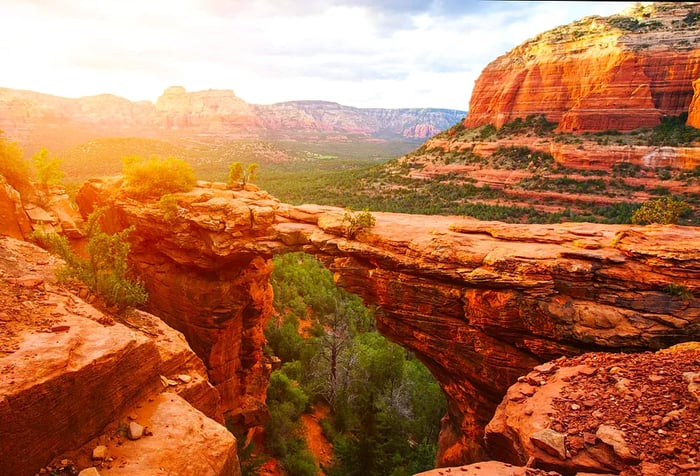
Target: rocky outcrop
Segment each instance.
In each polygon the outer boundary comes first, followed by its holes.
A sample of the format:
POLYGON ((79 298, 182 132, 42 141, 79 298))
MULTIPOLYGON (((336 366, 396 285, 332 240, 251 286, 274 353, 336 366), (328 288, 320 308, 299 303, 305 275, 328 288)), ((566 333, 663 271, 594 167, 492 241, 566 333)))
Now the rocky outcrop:
MULTIPOLYGON (((414 352, 434 374, 449 399, 441 437, 440 464, 459 464, 487 457, 482 445, 484 429, 509 386, 537 364, 565 355, 574 355, 593 350, 630 350, 656 349, 700 337, 700 253, 694 244, 700 239, 700 229, 674 226, 610 226, 590 224, 514 225, 455 217, 376 213, 377 225, 352 240, 344 236, 342 208, 284 205, 263 192, 227 190, 223 185, 201 183, 193 192, 176 195, 180 212, 168 222, 156 202, 139 203, 117 193, 110 200, 107 224, 113 231, 134 223, 131 255, 153 299, 148 307, 186 335, 192 346, 204 360, 229 412, 237 412, 241 423, 256 421, 255 412, 233 408, 248 403, 253 410, 263 405, 262 393, 266 370, 262 361, 262 327, 269 316, 271 295, 269 288, 270 258, 276 253, 300 249, 318 255, 335 273, 339 284, 381 308, 377 324, 383 334, 414 352), (253 391, 241 397, 234 393, 253 391)), ((95 181, 86 185, 80 195, 97 197, 105 185, 95 181)))
POLYGON ((182 86, 174 86, 166 89, 155 103, 156 123, 159 128, 170 130, 190 130, 197 131, 201 134, 207 133, 225 136, 227 132, 234 131, 244 134, 261 126, 250 105, 238 97, 230 90, 212 90, 192 92, 187 92, 182 86))
MULTIPOLYGON (((203 363, 188 346, 183 336, 152 315, 137 310, 118 318, 102 312, 56 281, 55 272, 61 263, 44 251, 28 243, 0 236, 0 367, 3 371, 0 375, 0 458, 3 474, 32 475, 55 458, 59 460, 77 453, 91 453, 94 446, 88 443, 95 438, 115 441, 129 413, 152 425, 152 434, 120 462, 130 467, 136 465, 142 474, 155 474, 163 464, 156 456, 142 454, 158 447, 158 454, 169 457, 168 467, 183 468, 188 466, 207 469, 196 474, 238 475, 235 439, 218 422, 223 422, 219 394, 209 382, 203 363)), ((89 459, 83 458, 81 468, 92 465, 89 459)))
POLYGON ((441 109, 362 109, 321 101, 296 101, 267 105, 253 105, 236 96, 232 90, 212 90, 189 92, 179 85, 166 89, 155 103, 147 101, 134 102, 109 94, 72 99, 28 91, 0 88, 0 129, 31 152, 43 145, 52 150, 66 149, 100 137, 145 137, 167 139, 172 137, 257 138, 305 138, 347 140, 351 136, 356 140, 380 140, 390 138, 423 139, 458 122, 466 115, 465 111, 441 109))
POLYGON ((486 444, 490 455, 502 461, 523 465, 529 461, 543 468, 553 468, 565 475, 585 470, 592 473, 639 474, 660 476, 679 471, 687 475, 700 469, 697 458, 700 430, 696 427, 700 417, 698 393, 700 348, 699 343, 688 343, 655 353, 627 354, 592 353, 573 358, 563 358, 537 367, 510 388, 486 429, 486 444))
POLYGON ((10 185, 2 175, 0 175, 0 233, 19 239, 25 239, 32 232, 32 224, 23 206, 20 193, 10 185))
POLYGON ((693 95, 692 82, 700 76, 700 48, 696 42, 700 25, 696 20, 698 4, 686 3, 660 3, 638 6, 619 15, 604 18, 593 16, 543 33, 494 60, 484 70, 475 83, 465 124, 469 128, 491 123, 498 127, 513 119, 530 115, 544 115, 549 121, 558 123, 558 131, 575 132, 613 130, 625 131, 658 125, 662 116, 677 116, 688 111, 693 95))
MULTIPOLYGON (((643 145, 601 145, 593 140, 584 140, 576 144, 569 144, 552 141, 548 138, 528 138, 520 136, 515 138, 507 138, 490 141, 468 141, 450 140, 440 137, 430 139, 424 144, 427 151, 435 150, 458 153, 469 152, 482 157, 490 157, 500 148, 517 147, 526 147, 532 152, 543 152, 551 155, 554 160, 562 166, 580 171, 597 170, 611 171, 615 165, 623 164, 654 169, 666 167, 690 170, 700 165, 700 147, 647 146, 643 145)), ((417 160, 414 156, 411 160, 417 160)))
POLYGON ((693 87, 694 93, 689 107, 687 124, 696 128, 700 128, 700 78, 693 81, 693 87))
POLYGON ((81 229, 82 217, 62 186, 38 187, 29 185, 22 195, 8 183, 4 177, 0 174, 0 233, 18 239, 28 239, 32 231, 54 232, 61 233, 72 239, 80 239, 83 235, 81 229))

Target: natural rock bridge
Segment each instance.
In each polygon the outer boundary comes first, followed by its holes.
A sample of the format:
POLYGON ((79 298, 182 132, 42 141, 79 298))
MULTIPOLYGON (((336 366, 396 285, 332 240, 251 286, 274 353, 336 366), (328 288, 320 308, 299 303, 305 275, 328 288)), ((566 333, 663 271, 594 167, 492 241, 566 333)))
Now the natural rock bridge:
POLYGON ((336 275, 338 284, 380 308, 377 323, 383 335, 413 351, 437 379, 448 398, 448 414, 442 423, 439 464, 457 464, 484 458, 483 431, 509 386, 541 361, 597 349, 609 351, 655 349, 700 337, 700 231, 692 227, 576 224, 538 225, 511 225, 454 217, 375 213, 377 225, 351 240, 342 235, 342 208, 286 205, 264 192, 228 190, 223 184, 201 183, 194 191, 177 195, 178 215, 167 220, 157 202, 136 202, 119 193, 115 183, 93 181, 86 184, 77 197, 84 214, 100 202, 110 205, 103 224, 112 232, 134 224, 131 258, 150 292, 149 310, 183 333, 209 369, 210 378, 221 394, 224 410, 242 425, 256 425, 263 414, 268 372, 263 358, 264 328, 272 310, 272 290, 269 282, 273 254, 301 250, 317 255, 336 275))

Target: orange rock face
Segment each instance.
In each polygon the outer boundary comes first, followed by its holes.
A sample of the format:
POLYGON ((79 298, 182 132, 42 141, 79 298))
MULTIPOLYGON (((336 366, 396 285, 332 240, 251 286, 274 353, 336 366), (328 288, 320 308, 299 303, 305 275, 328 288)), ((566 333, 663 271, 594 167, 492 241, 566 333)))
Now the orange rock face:
POLYGON ((454 217, 376 213, 377 225, 351 241, 343 237, 343 209, 309 206, 294 207, 280 203, 262 192, 235 191, 211 186, 176 195, 181 211, 173 221, 166 222, 156 202, 142 203, 117 198, 109 213, 112 228, 134 224, 132 259, 140 271, 153 298, 148 307, 180 329, 206 363, 228 411, 249 422, 263 404, 266 372, 262 359, 262 329, 271 309, 268 279, 272 254, 301 249, 317 255, 336 273, 338 284, 382 308, 377 325, 383 334, 414 352, 435 376, 448 398, 448 414, 443 423, 439 459, 441 464, 460 464, 488 457, 483 445, 484 429, 509 386, 537 364, 564 355, 574 355, 591 350, 629 350, 658 349, 677 342, 699 338, 700 306, 700 229, 674 226, 618 226, 589 224, 513 225, 454 217), (683 297, 673 293, 669 289, 687 289, 683 297))
POLYGON ((691 103, 689 107, 687 124, 696 128, 700 128, 700 77, 693 82, 693 86, 694 94, 691 103))
POLYGON ((685 21, 686 15, 698 9, 697 5, 665 3, 645 6, 608 18, 590 17, 544 33, 496 59, 487 66, 475 83, 465 124, 469 128, 491 123, 498 127, 513 119, 530 115, 545 115, 548 120, 559 124, 558 130, 566 132, 600 131, 611 129, 623 131, 656 126, 664 115, 675 116, 688 111, 693 95, 692 82, 700 76, 700 51, 695 43, 700 26, 685 21))
MULTIPOLYGON (((61 262, 32 244, 0 236, 0 366, 3 370, 0 376, 0 458, 3 474, 20 476, 36 474, 55 457, 77 450, 111 426, 115 427, 131 412, 162 392, 177 400, 178 406, 170 410, 170 432, 181 436, 178 440, 156 438, 151 447, 166 446, 171 453, 170 466, 209 466, 208 457, 226 454, 217 465, 220 470, 197 474, 233 475, 232 466, 237 466, 235 439, 216 420, 223 422, 218 393, 209 383, 203 363, 187 345, 182 335, 151 315, 138 311, 121 316, 122 324, 84 301, 56 281, 55 272, 61 262), (200 428, 206 428, 205 432, 225 434, 228 439, 222 439, 215 445, 201 441, 200 428), (164 389, 160 375, 172 379, 185 374, 187 382, 179 379, 164 389), (179 452, 189 458, 172 456, 179 452), (208 456, 209 448, 218 449, 208 456)), ((156 474, 158 465, 141 464, 142 474, 156 474)), ((88 459, 81 467, 92 465, 88 459)))
POLYGON ((23 239, 31 233, 32 229, 32 225, 28 215, 24 209, 19 192, 6 182, 5 178, 0 175, 0 234, 4 234, 17 239, 23 239))

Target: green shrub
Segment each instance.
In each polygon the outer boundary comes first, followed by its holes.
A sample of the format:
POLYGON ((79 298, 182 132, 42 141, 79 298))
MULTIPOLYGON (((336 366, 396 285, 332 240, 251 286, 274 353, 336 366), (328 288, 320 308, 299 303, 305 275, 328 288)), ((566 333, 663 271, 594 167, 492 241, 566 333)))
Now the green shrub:
POLYGON ((229 166, 228 181, 228 186, 238 186, 242 181, 242 185, 254 182, 259 166, 257 163, 252 163, 245 166, 240 162, 234 162, 229 166))
POLYGON ((316 467, 313 455, 307 448, 298 452, 288 455, 281 460, 281 463, 287 473, 291 476, 316 476, 319 472, 318 468, 316 467))
POLYGON ((672 196, 667 196, 662 198, 646 202, 636 211, 632 214, 632 223, 644 225, 653 223, 664 224, 677 224, 683 214, 690 210, 689 206, 686 202, 679 200, 675 200, 672 196))
POLYGON ((356 237, 357 233, 365 229, 375 226, 376 220, 369 210, 365 208, 360 212, 355 212, 351 209, 347 209, 343 217, 342 223, 345 229, 345 234, 349 239, 353 239, 356 237))
POLYGON ((687 14, 682 21, 683 21, 684 24, 689 25, 694 25, 700 18, 700 12, 692 11, 687 14))
POLYGON ((98 209, 89 216, 86 225, 88 241, 87 248, 89 258, 86 260, 77 256, 71 249, 67 239, 55 233, 34 232, 31 237, 33 241, 50 252, 59 256, 66 261, 67 266, 62 274, 68 278, 80 280, 105 299, 107 305, 115 307, 120 311, 130 306, 138 306, 143 304, 147 301, 148 295, 143 284, 139 281, 130 279, 127 260, 127 256, 130 248, 127 238, 133 227, 128 228, 119 233, 110 235, 104 232, 99 225, 99 219, 104 210, 98 209))
POLYGON ((179 212, 179 208, 177 200, 172 194, 164 194, 159 200, 159 207, 163 213, 163 217, 166 221, 170 222, 174 220, 177 216, 179 212))
POLYGON ((665 287, 665 291, 669 294, 675 296, 681 297, 683 299, 692 299, 694 296, 691 290, 686 287, 687 286, 670 283, 665 287))
POLYGON ((25 160, 23 151, 17 142, 10 142, 3 137, 4 132, 0 131, 0 175, 4 176, 7 181, 10 185, 21 193, 31 188, 29 163, 25 160))
POLYGON ((654 128, 648 141, 648 144, 654 146, 679 146, 690 145, 695 141, 700 139, 700 130, 686 125, 688 115, 687 112, 677 116, 667 116, 662 118, 660 124, 654 128))
POLYGON ((34 164, 37 174, 37 179, 41 185, 46 186, 59 184, 65 174, 60 169, 61 162, 60 159, 50 157, 48 150, 43 146, 39 151, 32 156, 32 160, 34 164))
POLYGON ((181 159, 170 158, 164 159, 153 157, 147 160, 137 157, 123 158, 123 174, 126 180, 125 188, 128 194, 136 198, 157 198, 169 193, 186 192, 191 190, 195 186, 196 181, 193 169, 188 163, 181 159))

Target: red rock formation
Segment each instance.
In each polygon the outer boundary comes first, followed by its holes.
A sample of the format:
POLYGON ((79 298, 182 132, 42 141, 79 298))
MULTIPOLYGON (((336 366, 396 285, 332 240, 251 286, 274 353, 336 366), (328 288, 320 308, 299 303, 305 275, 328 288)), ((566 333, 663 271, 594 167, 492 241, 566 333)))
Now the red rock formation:
POLYGON ((694 94, 689 107, 687 124, 696 128, 700 128, 700 78, 693 81, 693 86, 694 94))
POLYGON ((79 227, 82 223, 81 215, 71 202, 63 187, 58 186, 40 190, 29 186, 22 194, 9 185, 4 177, 0 175, 0 233, 19 239, 27 239, 34 229, 49 232, 60 232, 71 238, 78 238, 83 237, 79 227))
POLYGON ((551 154, 555 161, 563 166, 583 170, 612 170, 614 165, 622 163, 654 168, 669 167, 681 169, 692 169, 700 164, 700 147, 690 147, 651 146, 633 145, 601 145, 592 140, 583 140, 578 144, 569 144, 557 142, 544 138, 529 138, 520 136, 515 138, 507 138, 490 141, 470 141, 450 140, 442 138, 429 139, 425 144, 426 151, 437 150, 448 152, 459 152, 470 151, 476 155, 484 157, 490 156, 500 148, 515 147, 526 147, 531 150, 551 154))
POLYGON ((282 204, 262 192, 232 191, 216 186, 176 195, 182 211, 174 221, 166 222, 156 202, 140 203, 118 197, 108 213, 113 230, 134 223, 132 260, 137 264, 154 299, 148 307, 183 330, 199 355, 204 359, 229 411, 250 401, 262 406, 265 375, 261 362, 262 326, 269 315, 271 295, 267 283, 271 255, 298 248, 319 255, 336 274, 339 284, 382 308, 377 325, 386 336, 412 350, 430 368, 448 397, 449 407, 441 438, 440 464, 458 464, 484 458, 483 430, 508 387, 538 363, 564 355, 574 355, 588 350, 661 348, 673 343, 700 337, 700 252, 695 245, 700 239, 700 229, 671 226, 610 226, 590 224, 512 225, 453 217, 376 213, 377 226, 350 241, 342 237, 342 210, 329 207, 294 207, 282 204), (694 295, 683 298, 668 293, 669 285, 682 286, 694 295), (240 397, 232 393, 247 390, 254 393, 240 397))
POLYGON ((568 132, 600 131, 610 129, 625 131, 658 125, 663 115, 676 116, 687 111, 693 96, 692 82, 700 76, 700 51, 695 44, 700 26, 694 23, 689 24, 683 21, 689 12, 699 10, 696 4, 688 3, 663 3, 640 7, 609 18, 591 17, 548 31, 502 55, 487 66, 475 83, 465 124, 469 128, 491 123, 498 127, 515 118, 543 114, 550 121, 559 123, 558 130, 568 132))
POLYGON ((260 128, 260 124, 251 106, 236 96, 232 90, 212 90, 193 92, 187 92, 182 86, 174 86, 166 89, 155 103, 155 110, 158 117, 157 123, 160 128, 180 130, 190 130, 202 134, 212 134, 225 135, 235 133, 241 133, 260 128))
POLYGON ((3 176, 0 174, 0 233, 18 239, 24 239, 32 232, 32 225, 28 215, 24 209, 19 192, 9 185, 3 176))
POLYGON ((105 137, 144 137, 165 139, 189 137, 211 137, 215 140, 226 138, 266 138, 270 137, 330 139, 326 135, 340 137, 346 142, 351 134, 355 140, 384 140, 388 137, 399 138, 424 138, 452 125, 465 116, 465 111, 441 109, 401 109, 357 108, 324 101, 296 101, 267 105, 253 105, 236 96, 232 90, 212 90, 188 92, 183 87, 173 86, 165 90, 155 103, 146 101, 134 102, 109 94, 72 99, 28 91, 0 88, 0 129, 31 153, 43 146, 55 151, 65 150, 95 139, 105 137))
MULTIPOLYGON (((55 273, 58 263, 56 259, 34 245, 0 236, 0 366, 3 370, 0 376, 0 458, 3 474, 33 475, 53 458, 77 450, 90 440, 102 434, 108 426, 116 427, 130 413, 164 390, 161 376, 176 379, 166 392, 180 395, 178 407, 169 409, 170 432, 181 435, 180 440, 156 438, 160 445, 167 445, 171 456, 170 465, 210 465, 208 457, 222 458, 217 464, 221 471, 198 474, 231 475, 237 473, 224 469, 237 464, 235 439, 213 420, 223 421, 217 392, 209 383, 203 363, 187 345, 182 335, 168 327, 152 315, 137 311, 121 316, 118 323, 56 282, 55 273), (201 441, 200 429, 229 435, 216 444, 217 452, 208 453, 212 443, 201 441), (187 424, 195 414, 198 425, 188 430, 187 424), (188 375, 187 383, 177 375, 188 375)), ((158 467, 143 463, 142 474, 154 474, 158 467)))
POLYGON ((695 460, 699 438, 696 423, 700 418, 700 391, 698 365, 700 357, 700 343, 688 343, 655 353, 627 354, 593 353, 540 365, 510 388, 486 429, 485 441, 490 454, 497 459, 515 464, 524 464, 529 460, 543 468, 553 468, 565 475, 584 470, 593 473, 618 472, 656 476, 672 474, 672 470, 691 471, 700 469, 695 460))

